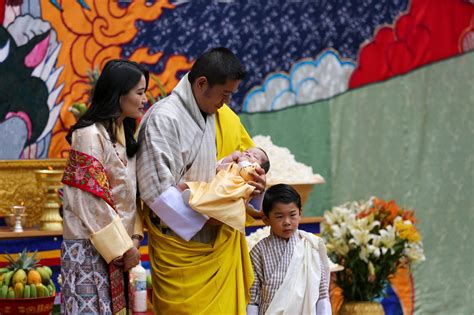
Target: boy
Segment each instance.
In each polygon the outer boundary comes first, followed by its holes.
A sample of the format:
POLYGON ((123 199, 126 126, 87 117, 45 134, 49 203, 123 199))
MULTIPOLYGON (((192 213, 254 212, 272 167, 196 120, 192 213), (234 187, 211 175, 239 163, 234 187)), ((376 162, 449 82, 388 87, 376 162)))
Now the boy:
POLYGON ((270 165, 267 154, 262 148, 253 147, 243 152, 235 152, 219 161, 217 169, 217 174, 210 183, 204 182, 188 182, 178 185, 179 189, 184 190, 183 195, 184 201, 194 210, 217 220, 245 233, 246 209, 249 214, 254 215, 253 206, 246 206, 255 187, 248 183, 254 180, 253 174, 258 175, 255 168, 261 168, 266 172, 268 172, 270 165))
POLYGON ((271 227, 270 235, 263 239, 252 248, 250 254, 255 275, 255 279, 250 291, 251 295, 249 304, 247 308, 247 314, 331 314, 331 308, 328 291, 329 279, 329 264, 323 239, 309 233, 297 229, 301 218, 301 202, 299 194, 290 186, 285 184, 278 184, 268 189, 265 194, 263 202, 263 221, 271 227))

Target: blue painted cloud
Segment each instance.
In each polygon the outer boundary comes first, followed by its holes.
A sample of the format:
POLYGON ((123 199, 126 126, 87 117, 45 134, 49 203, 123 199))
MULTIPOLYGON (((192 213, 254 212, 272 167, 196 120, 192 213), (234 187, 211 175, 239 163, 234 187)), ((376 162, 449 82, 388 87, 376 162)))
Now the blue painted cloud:
POLYGON ((289 73, 280 72, 271 74, 266 77, 262 86, 257 86, 248 92, 244 99, 243 107, 243 111, 248 112, 256 112, 276 110, 289 107, 300 104, 310 103, 319 100, 326 99, 343 92, 347 90, 349 79, 355 67, 355 62, 342 60, 337 53, 332 50, 327 50, 315 59, 304 59, 294 64, 289 73))

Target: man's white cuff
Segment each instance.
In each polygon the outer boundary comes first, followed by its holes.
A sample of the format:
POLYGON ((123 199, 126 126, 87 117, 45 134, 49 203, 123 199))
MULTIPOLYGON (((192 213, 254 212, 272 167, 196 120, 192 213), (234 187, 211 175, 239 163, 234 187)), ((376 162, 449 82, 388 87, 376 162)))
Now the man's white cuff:
POLYGON ((176 187, 171 186, 160 195, 150 206, 153 212, 171 229, 184 240, 189 241, 196 233, 200 231, 208 219, 209 218, 195 211, 185 204, 181 192, 176 187))
POLYGON ((247 315, 258 315, 259 311, 258 305, 247 305, 246 312, 247 315))

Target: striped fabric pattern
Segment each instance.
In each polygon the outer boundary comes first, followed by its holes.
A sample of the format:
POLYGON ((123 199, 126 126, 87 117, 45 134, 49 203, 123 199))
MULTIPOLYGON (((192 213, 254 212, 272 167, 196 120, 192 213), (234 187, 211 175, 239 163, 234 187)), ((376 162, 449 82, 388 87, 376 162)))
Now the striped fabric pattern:
MULTIPOLYGON (((150 205, 158 198, 161 193, 171 186, 184 181, 204 181, 208 182, 214 177, 217 163, 216 156, 216 146, 215 119, 214 115, 203 116, 194 98, 187 74, 180 81, 170 96, 163 99, 148 110, 141 123, 139 135, 139 150, 137 154, 137 174, 140 194, 145 203, 150 205)), ((216 233, 215 228, 205 227, 192 239, 196 241, 209 242, 216 233)))

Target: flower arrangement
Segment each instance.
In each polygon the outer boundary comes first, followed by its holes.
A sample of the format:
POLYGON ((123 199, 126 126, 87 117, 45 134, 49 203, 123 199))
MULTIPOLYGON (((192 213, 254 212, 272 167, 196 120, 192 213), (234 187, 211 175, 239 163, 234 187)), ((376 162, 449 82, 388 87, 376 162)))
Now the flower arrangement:
POLYGON ((365 202, 349 202, 325 212, 324 216, 325 220, 322 224, 322 236, 325 240, 329 256, 333 261, 345 267, 343 271, 336 274, 335 282, 343 291, 345 301, 370 301, 381 296, 390 276, 396 272, 397 268, 418 261, 425 260, 420 234, 414 225, 416 221, 413 211, 400 208, 394 201, 387 201, 373 197, 365 202))

